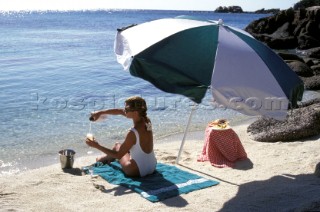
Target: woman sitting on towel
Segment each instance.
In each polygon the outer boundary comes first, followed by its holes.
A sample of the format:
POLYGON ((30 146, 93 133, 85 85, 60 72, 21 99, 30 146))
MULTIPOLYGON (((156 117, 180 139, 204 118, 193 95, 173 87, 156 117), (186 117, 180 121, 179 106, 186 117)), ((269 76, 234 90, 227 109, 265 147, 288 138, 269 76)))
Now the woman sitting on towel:
POLYGON ((142 177, 154 172, 157 161, 153 149, 153 139, 152 126, 150 120, 147 116, 147 106, 145 100, 137 96, 128 98, 125 102, 125 109, 111 109, 99 111, 91 113, 90 121, 97 121, 101 115, 122 115, 133 120, 133 126, 127 134, 125 140, 122 144, 116 143, 112 150, 100 145, 94 138, 91 140, 87 138, 86 142, 89 146, 97 149, 105 153, 106 155, 97 158, 97 161, 105 163, 109 163, 114 160, 118 159, 125 174, 131 177, 142 177))

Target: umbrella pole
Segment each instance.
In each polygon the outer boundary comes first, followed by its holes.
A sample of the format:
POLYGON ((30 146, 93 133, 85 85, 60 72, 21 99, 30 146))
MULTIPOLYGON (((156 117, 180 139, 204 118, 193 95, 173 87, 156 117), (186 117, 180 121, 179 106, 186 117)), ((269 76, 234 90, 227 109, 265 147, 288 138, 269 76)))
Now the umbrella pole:
POLYGON ((192 116, 196 108, 196 106, 194 106, 193 105, 192 110, 189 117, 187 125, 185 129, 184 135, 181 143, 178 155, 176 159, 176 164, 180 163, 179 162, 180 157, 185 141, 186 136, 191 122, 192 116))

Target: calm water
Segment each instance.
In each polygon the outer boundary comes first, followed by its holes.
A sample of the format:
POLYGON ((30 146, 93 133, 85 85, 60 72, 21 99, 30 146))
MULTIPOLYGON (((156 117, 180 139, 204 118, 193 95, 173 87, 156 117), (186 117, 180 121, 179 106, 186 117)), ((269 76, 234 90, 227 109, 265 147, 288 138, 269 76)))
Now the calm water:
MULTIPOLYGON (((227 25, 243 28, 252 21, 264 16, 252 14, 215 14, 211 12, 163 11, 87 11, 85 12, 40 12, 6 13, 0 14, 0 130, 1 134, 0 147, 0 175, 12 174, 26 169, 38 167, 58 162, 58 150, 66 148, 75 149, 77 158, 86 154, 90 150, 84 143, 84 137, 89 130, 88 114, 92 111, 106 108, 123 107, 124 99, 132 95, 140 95, 146 98, 149 108, 148 114, 153 122, 156 138, 183 131, 186 125, 192 103, 187 99, 181 96, 164 93, 155 88, 149 83, 137 78, 133 77, 117 63, 113 50, 113 45, 116 29, 135 23, 139 23, 165 17, 174 17, 178 15, 190 15, 202 18, 215 20, 222 18, 227 25)), ((122 140, 125 132, 131 125, 130 120, 120 117, 108 117, 105 121, 92 124, 92 131, 100 141, 109 146, 116 140, 122 140)), ((210 104, 211 96, 207 95, 193 117, 191 130, 203 130, 205 126, 210 120, 222 117, 240 121, 243 116, 233 111, 218 109, 213 110, 210 104)))

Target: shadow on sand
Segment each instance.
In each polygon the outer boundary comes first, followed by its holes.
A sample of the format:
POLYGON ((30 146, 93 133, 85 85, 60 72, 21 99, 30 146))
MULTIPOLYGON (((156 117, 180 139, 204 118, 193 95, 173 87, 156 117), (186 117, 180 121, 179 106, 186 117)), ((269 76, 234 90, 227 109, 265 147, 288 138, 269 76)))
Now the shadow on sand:
POLYGON ((225 203, 221 211, 257 211, 261 212, 266 211, 320 211, 320 179, 313 174, 299 175, 294 175, 284 174, 282 175, 276 176, 264 181, 254 181, 240 185, 237 195, 232 199, 225 203))
POLYGON ((159 202, 169 207, 183 208, 189 203, 179 195, 182 193, 187 193, 193 191, 193 189, 197 190, 203 186, 205 187, 212 186, 210 182, 206 182, 202 185, 198 184, 195 188, 190 186, 182 189, 176 184, 186 183, 185 182, 196 177, 196 175, 187 172, 181 173, 182 171, 173 166, 168 166, 164 164, 158 164, 157 169, 153 174, 140 178, 132 178, 126 177, 121 168, 120 164, 116 163, 111 164, 106 166, 102 166, 98 164, 93 164, 94 168, 94 172, 98 177, 98 175, 108 183, 119 186, 106 189, 102 183, 93 182, 94 187, 105 193, 111 193, 115 196, 119 196, 134 193, 136 193, 147 200, 153 202, 159 202))
MULTIPOLYGON (((235 167, 233 167, 233 169, 244 170, 248 170, 253 168, 253 164, 251 160, 248 157, 246 160, 238 161, 235 163, 235 167)), ((239 186, 239 185, 229 181, 227 181, 221 178, 219 178, 213 175, 197 170, 186 166, 182 164, 177 164, 180 166, 193 171, 207 176, 229 184, 239 186)))
MULTIPOLYGON (((97 189, 104 193, 110 193, 114 192, 114 196, 120 196, 132 193, 137 193, 133 191, 132 190, 122 186, 118 186, 114 188, 110 189, 106 189, 103 185, 95 183, 93 183, 93 186, 97 189)), ((167 199, 161 201, 162 204, 164 204, 169 207, 174 207, 181 208, 186 206, 187 204, 188 206, 188 202, 180 196, 177 196, 167 199)), ((69 169, 62 169, 64 173, 71 174, 71 175, 80 176, 85 175, 81 169, 77 168, 71 168, 69 169)))
MULTIPOLYGON (((97 189, 98 189, 102 192, 106 193, 110 193, 114 192, 113 196, 120 196, 133 193, 137 193, 133 191, 132 190, 122 186, 118 186, 114 188, 110 189, 107 189, 102 185, 97 184, 93 183, 93 186, 97 189)), ((189 204, 188 203, 185 199, 180 196, 176 196, 168 199, 163 200, 159 202, 169 207, 171 207, 182 208, 189 204)), ((147 199, 146 201, 148 201, 147 199)))
POLYGON ((64 173, 66 173, 77 176, 80 176, 85 175, 81 172, 83 171, 79 168, 70 168, 66 169, 62 169, 64 173))
MULTIPOLYGON (((104 193, 110 193, 114 192, 113 195, 116 196, 120 196, 133 193, 137 193, 131 189, 125 187, 121 185, 110 189, 106 189, 104 186, 99 184, 93 183, 93 186, 97 189, 104 193)), ((178 195, 167 199, 159 201, 160 203, 164 204, 169 207, 183 208, 184 207, 189 203, 183 198, 177 194, 178 195)), ((139 195, 138 193, 137 195, 139 195)), ((148 201, 147 199, 146 201, 148 201)))

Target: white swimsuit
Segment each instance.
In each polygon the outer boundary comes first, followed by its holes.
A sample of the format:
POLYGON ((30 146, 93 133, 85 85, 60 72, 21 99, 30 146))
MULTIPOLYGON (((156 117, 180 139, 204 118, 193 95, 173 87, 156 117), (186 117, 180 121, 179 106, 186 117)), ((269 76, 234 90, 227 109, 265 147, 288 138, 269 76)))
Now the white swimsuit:
POLYGON ((136 144, 132 146, 132 147, 130 150, 130 154, 132 159, 135 160, 136 163, 138 167, 140 174, 141 177, 145 176, 154 172, 157 162, 153 149, 152 152, 148 154, 143 151, 140 145, 140 141, 138 132, 135 128, 131 128, 131 132, 132 130, 135 134, 136 138, 136 144))

